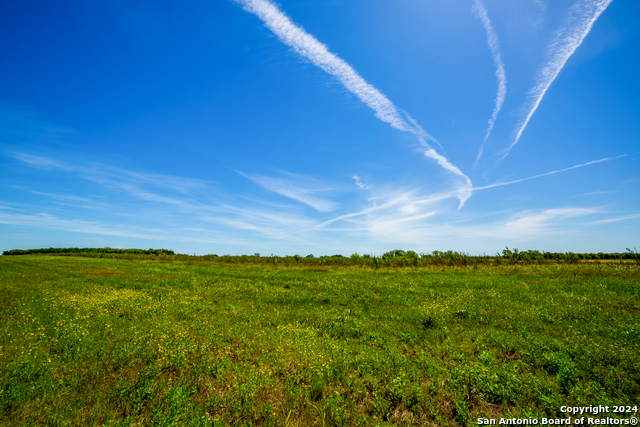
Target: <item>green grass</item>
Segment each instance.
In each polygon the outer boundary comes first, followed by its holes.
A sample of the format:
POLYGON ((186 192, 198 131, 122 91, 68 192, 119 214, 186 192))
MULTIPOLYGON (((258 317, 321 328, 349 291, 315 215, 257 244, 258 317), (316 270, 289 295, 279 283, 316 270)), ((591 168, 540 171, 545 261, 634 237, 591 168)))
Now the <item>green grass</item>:
POLYGON ((386 269, 343 267, 288 267, 269 265, 222 266, 198 262, 143 261, 26 255, 0 258, 0 425, 202 425, 328 426, 333 425, 475 425, 478 417, 566 417, 560 406, 638 405, 640 397, 640 267, 634 264, 520 265, 386 269))

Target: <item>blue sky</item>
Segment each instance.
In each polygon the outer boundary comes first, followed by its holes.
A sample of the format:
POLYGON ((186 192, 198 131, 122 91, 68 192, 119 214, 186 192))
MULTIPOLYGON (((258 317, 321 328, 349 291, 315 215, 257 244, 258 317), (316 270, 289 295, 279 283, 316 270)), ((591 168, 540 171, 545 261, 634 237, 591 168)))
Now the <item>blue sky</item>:
POLYGON ((0 250, 54 246, 166 248, 184 253, 321 255, 383 252, 398 248, 423 252, 452 249, 478 255, 510 248, 584 252, 623 252, 626 247, 640 246, 640 26, 640 3, 632 0, 468 0, 449 2, 358 0, 283 0, 278 3, 261 0, 168 2, 135 0, 44 2, 25 1, 0 4, 0 250))

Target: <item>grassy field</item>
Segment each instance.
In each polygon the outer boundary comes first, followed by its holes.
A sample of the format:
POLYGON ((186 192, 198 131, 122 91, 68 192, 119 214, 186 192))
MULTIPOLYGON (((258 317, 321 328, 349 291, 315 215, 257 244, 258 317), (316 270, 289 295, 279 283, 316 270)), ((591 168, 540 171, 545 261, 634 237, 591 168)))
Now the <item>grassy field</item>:
MULTIPOLYGON (((227 266, 204 262, 128 260, 26 255, 0 257, 0 425, 199 425, 203 426, 478 425, 478 418, 566 418, 561 406, 629 405, 631 410, 640 403, 640 266, 633 264, 517 265, 419 268, 291 267, 268 265, 227 266)), ((609 413, 598 415, 628 419, 638 413, 609 413)))

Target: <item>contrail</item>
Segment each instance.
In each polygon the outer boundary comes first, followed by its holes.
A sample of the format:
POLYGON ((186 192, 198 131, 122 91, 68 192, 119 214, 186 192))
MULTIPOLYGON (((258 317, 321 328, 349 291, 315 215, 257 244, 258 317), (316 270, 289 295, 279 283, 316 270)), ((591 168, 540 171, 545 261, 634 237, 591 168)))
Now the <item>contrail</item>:
POLYGON ((507 81, 504 65, 502 59, 497 35, 492 26, 486 10, 481 0, 476 0, 473 9, 474 13, 482 22, 487 34, 487 42, 491 52, 496 69, 495 74, 498 80, 498 87, 495 101, 495 105, 491 116, 488 122, 488 127, 475 161, 474 167, 476 167, 483 153, 485 144, 490 135, 499 112, 501 110, 506 94, 507 89, 506 85, 507 81))
POLYGON ((530 119, 538 107, 546 92, 570 57, 581 44, 590 31, 595 22, 613 0, 578 0, 569 10, 564 26, 558 32, 554 40, 548 48, 548 61, 538 72, 535 85, 529 93, 530 109, 526 117, 521 123, 513 143, 507 148, 505 153, 500 160, 505 158, 520 138, 530 119))
POLYGON ((463 172, 444 157, 436 152, 427 141, 439 143, 406 114, 408 122, 389 99, 372 85, 365 81, 348 63, 329 51, 326 46, 293 22, 269 0, 233 0, 247 11, 255 15, 285 44, 291 47, 298 54, 308 59, 312 63, 340 81, 344 87, 355 95, 375 112, 375 116, 398 130, 409 132, 415 135, 419 143, 424 149, 424 155, 433 159, 443 168, 465 179, 466 187, 459 191, 460 208, 471 194, 471 181, 463 172))
POLYGON ((608 161, 616 160, 616 159, 628 156, 628 154, 624 154, 614 157, 610 157, 592 161, 582 164, 577 165, 559 170, 549 172, 541 174, 536 175, 529 177, 507 182, 497 183, 482 187, 473 188, 473 190, 482 190, 502 186, 508 185, 525 181, 540 177, 546 176, 570 170, 586 166, 603 162, 608 161))

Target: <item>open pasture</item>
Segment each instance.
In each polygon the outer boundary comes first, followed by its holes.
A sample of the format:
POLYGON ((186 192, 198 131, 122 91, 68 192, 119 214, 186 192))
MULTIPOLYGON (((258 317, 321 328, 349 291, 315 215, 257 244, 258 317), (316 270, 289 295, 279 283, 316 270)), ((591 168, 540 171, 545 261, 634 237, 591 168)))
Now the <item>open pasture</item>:
POLYGON ((477 425, 477 418, 567 417, 561 406, 638 405, 640 396, 640 267, 631 263, 469 266, 463 267, 384 268, 253 265, 233 266, 201 261, 128 260, 27 255, 0 257, 0 424, 5 425, 192 425, 196 426, 477 425))

